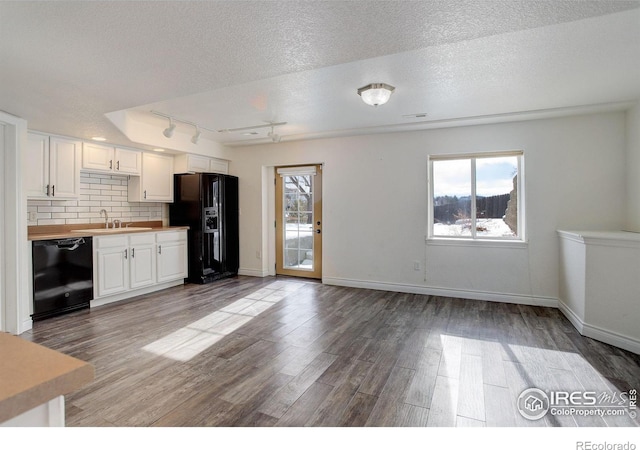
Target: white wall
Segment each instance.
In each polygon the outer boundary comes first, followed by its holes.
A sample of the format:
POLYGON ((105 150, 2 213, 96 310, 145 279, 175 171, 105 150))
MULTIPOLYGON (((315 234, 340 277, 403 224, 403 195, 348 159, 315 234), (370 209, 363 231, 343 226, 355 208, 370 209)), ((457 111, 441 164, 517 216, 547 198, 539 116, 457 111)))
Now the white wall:
POLYGON ((624 229, 628 231, 640 232, 640 103, 637 103, 627 114, 626 130, 627 134, 627 215, 624 229))
POLYGON ((274 250, 263 241, 273 223, 267 219, 264 189, 273 189, 273 181, 263 179, 269 166, 292 164, 324 163, 323 281, 331 283, 415 292, 455 294, 469 298, 490 298, 541 304, 554 304, 558 296, 559 257, 557 229, 621 229, 625 208, 625 115, 622 111, 599 114, 523 122, 305 141, 235 148, 230 151, 232 173, 240 178, 240 271, 249 274, 268 273, 268 255, 257 258, 256 251, 274 250), (528 245, 515 248, 466 246, 425 246, 427 207, 427 155, 509 150, 522 148, 525 153, 525 172, 528 245), (414 261, 420 261, 425 271, 413 270, 414 261))

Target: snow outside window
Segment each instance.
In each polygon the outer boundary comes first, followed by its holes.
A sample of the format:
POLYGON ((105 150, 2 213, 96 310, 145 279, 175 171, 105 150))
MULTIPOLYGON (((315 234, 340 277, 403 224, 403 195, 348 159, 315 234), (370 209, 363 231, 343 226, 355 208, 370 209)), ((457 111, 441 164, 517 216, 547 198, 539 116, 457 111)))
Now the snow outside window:
POLYGON ((429 238, 512 240, 523 241, 522 162, 523 156, 521 151, 471 155, 447 156, 433 156, 429 158, 429 185, 430 195, 429 238))

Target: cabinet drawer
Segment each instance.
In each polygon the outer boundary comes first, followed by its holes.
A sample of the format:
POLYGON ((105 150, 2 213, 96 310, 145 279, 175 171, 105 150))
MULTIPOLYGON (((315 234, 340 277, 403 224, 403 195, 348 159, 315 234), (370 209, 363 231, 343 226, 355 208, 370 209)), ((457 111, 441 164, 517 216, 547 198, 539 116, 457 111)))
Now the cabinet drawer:
POLYGON ((96 237, 94 239, 94 247, 98 249, 106 248, 121 247, 128 247, 128 239, 126 235, 117 235, 119 236, 96 237))
POLYGON ((155 233, 146 233, 136 234, 138 233, 129 235, 129 241, 131 246, 138 245, 151 244, 155 244, 155 233))
POLYGON ((169 242, 173 242, 187 239, 187 234, 186 230, 177 231, 159 232, 157 233, 156 242, 160 243, 169 242))

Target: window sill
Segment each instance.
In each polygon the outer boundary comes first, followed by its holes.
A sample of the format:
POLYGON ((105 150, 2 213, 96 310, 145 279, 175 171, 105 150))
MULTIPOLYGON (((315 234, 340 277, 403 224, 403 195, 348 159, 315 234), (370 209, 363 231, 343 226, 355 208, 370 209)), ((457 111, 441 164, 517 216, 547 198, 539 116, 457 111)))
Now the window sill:
POLYGON ((521 249, 528 249, 528 242, 526 241, 514 239, 515 240, 481 239, 458 238, 440 237, 430 237, 426 239, 427 245, 446 246, 476 247, 487 248, 498 248, 521 249))

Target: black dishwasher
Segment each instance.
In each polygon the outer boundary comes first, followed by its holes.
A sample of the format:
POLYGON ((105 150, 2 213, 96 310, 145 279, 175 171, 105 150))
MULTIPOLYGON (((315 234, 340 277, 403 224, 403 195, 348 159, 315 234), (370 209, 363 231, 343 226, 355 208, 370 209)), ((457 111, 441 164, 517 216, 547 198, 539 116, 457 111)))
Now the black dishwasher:
POLYGON ((92 237, 87 237, 33 241, 32 246, 34 303, 32 317, 34 321, 88 307, 93 297, 92 237))

